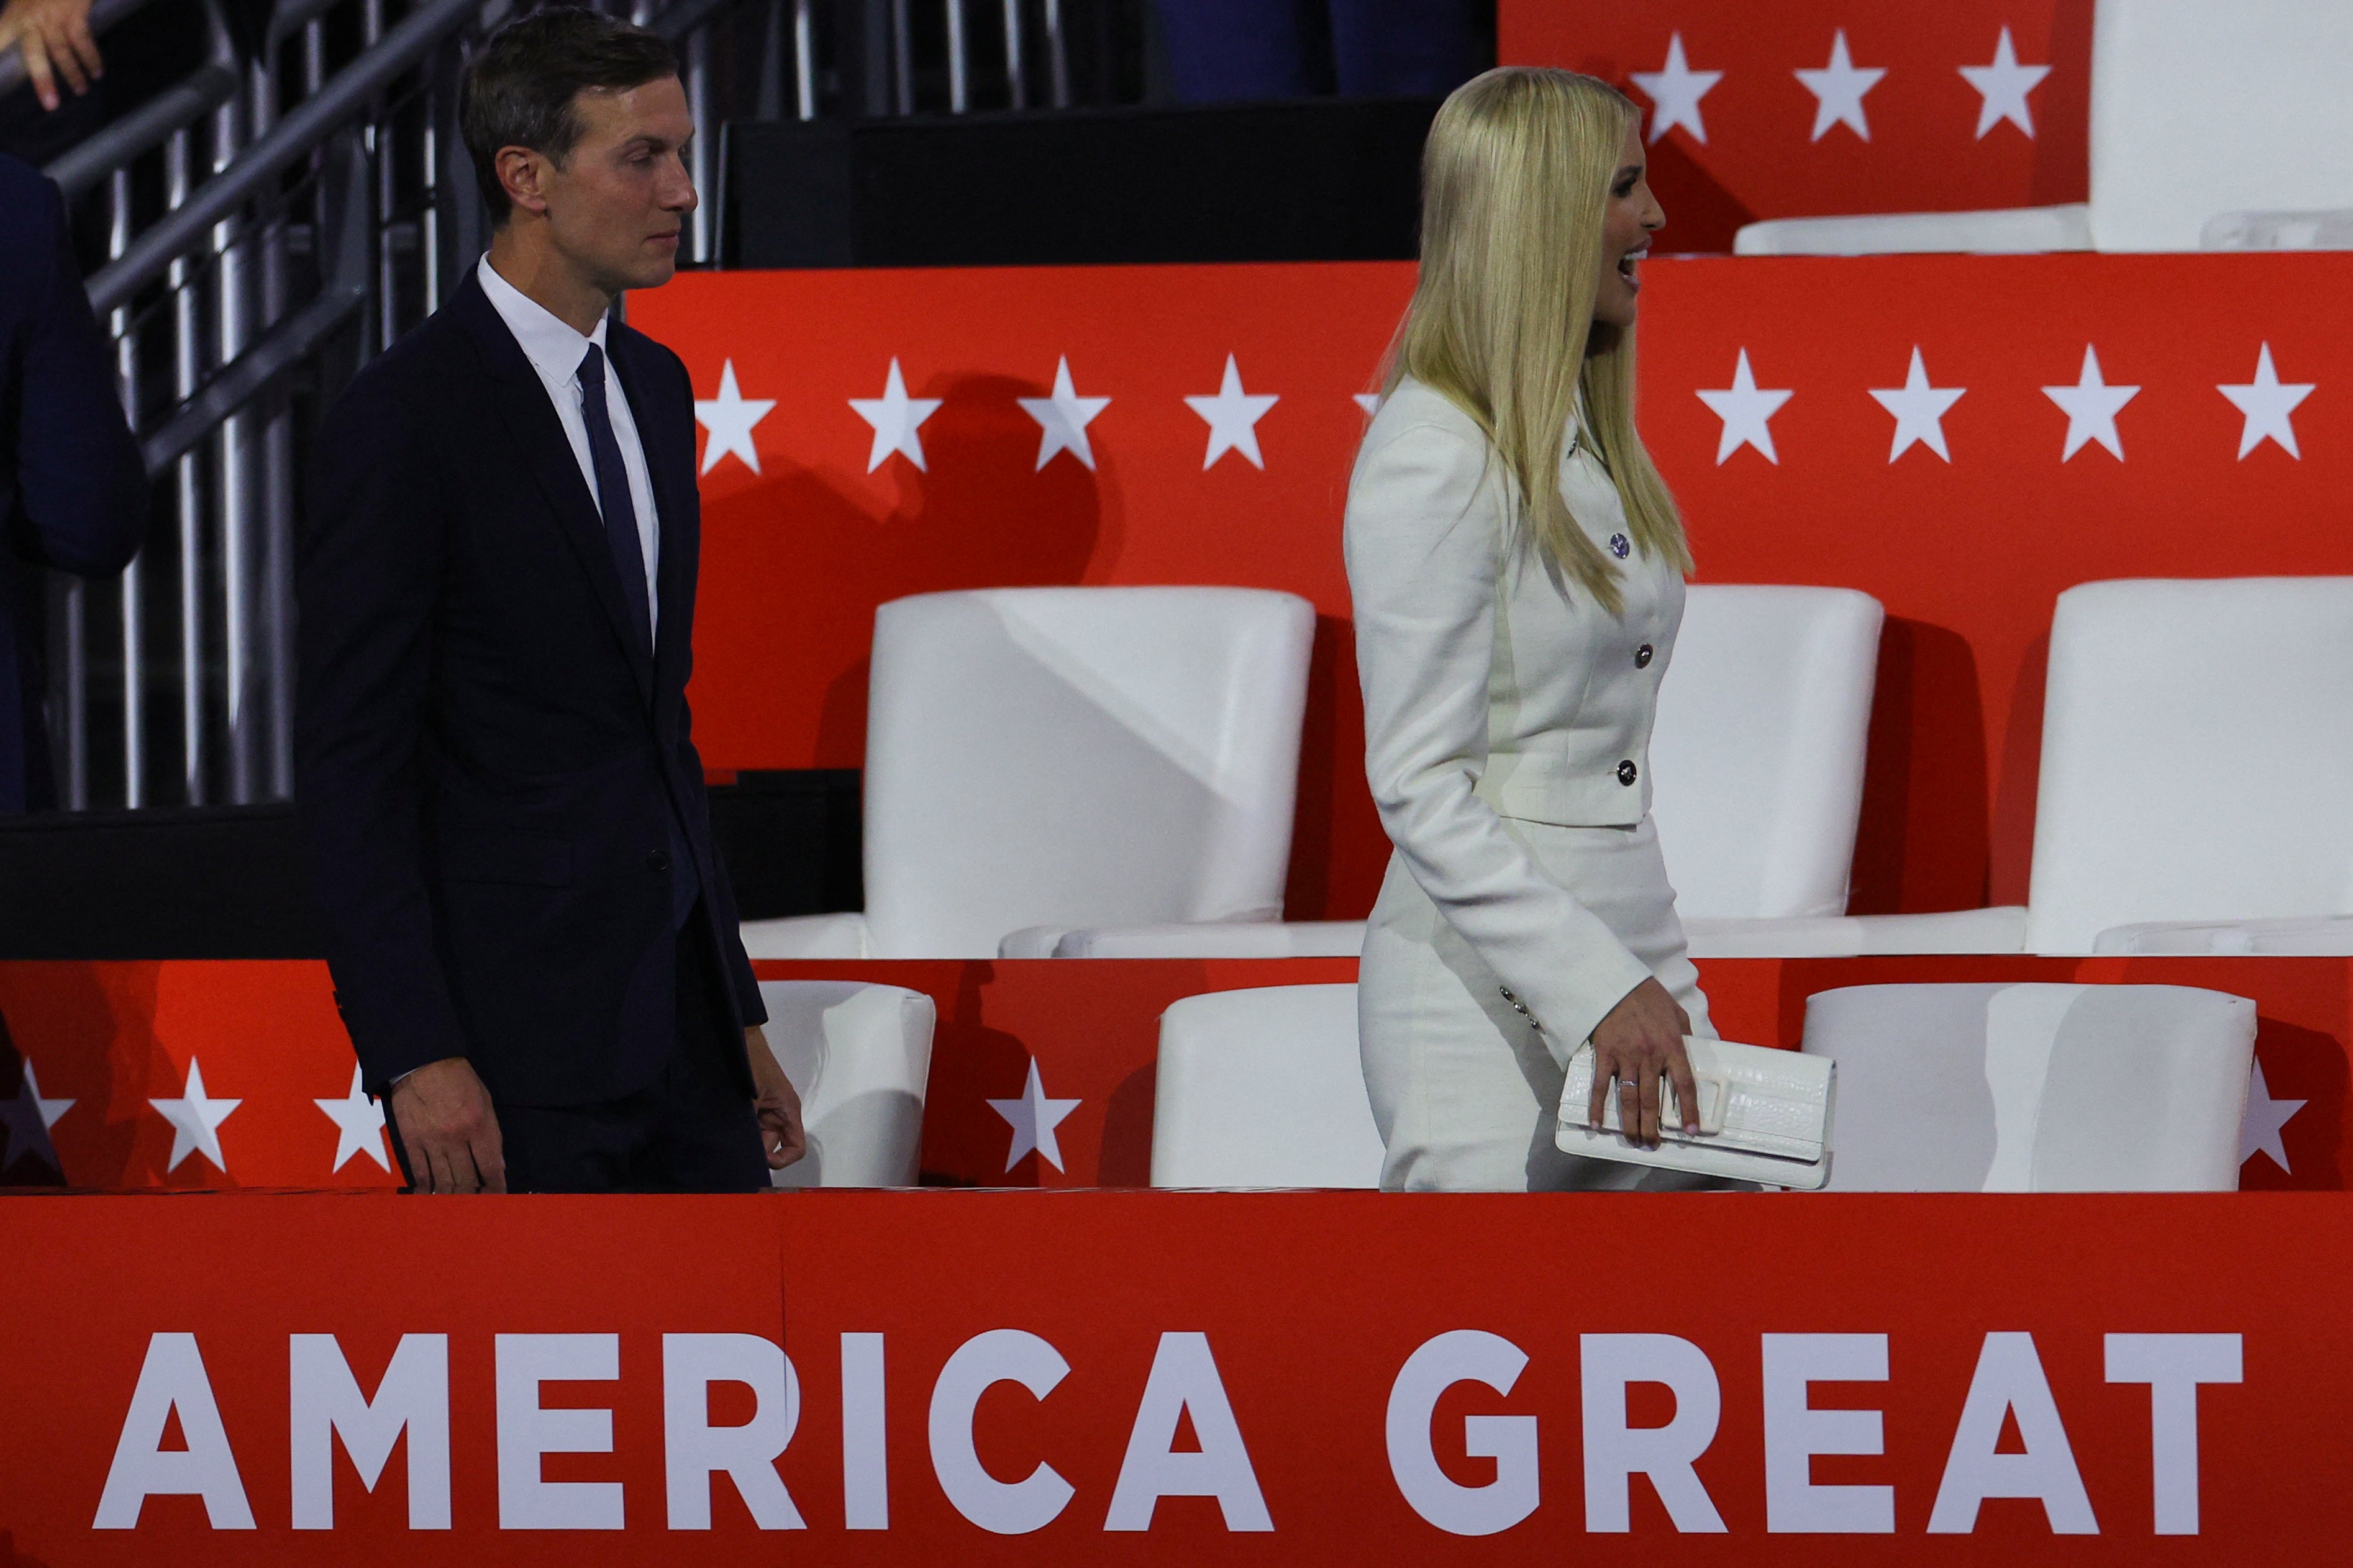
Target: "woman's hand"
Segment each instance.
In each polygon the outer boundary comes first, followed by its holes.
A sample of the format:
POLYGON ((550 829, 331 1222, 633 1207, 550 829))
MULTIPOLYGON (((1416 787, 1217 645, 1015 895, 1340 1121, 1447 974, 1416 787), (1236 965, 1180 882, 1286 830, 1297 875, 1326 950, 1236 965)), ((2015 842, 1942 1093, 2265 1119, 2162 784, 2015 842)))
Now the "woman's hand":
POLYGON ((55 79, 61 75, 74 94, 82 95, 102 72, 101 56, 87 24, 91 0, 8 0, 0 6, 0 51, 19 45, 27 77, 44 108, 54 111, 62 100, 55 79))
POLYGON ((1618 1093, 1621 1133, 1642 1147, 1656 1147, 1659 1142, 1662 1081, 1672 1081, 1685 1131, 1698 1131, 1696 1089, 1682 1039, 1690 1028, 1689 1017, 1655 979, 1647 979, 1622 998, 1594 1030, 1592 1039, 1596 1063, 1588 1111, 1588 1126, 1600 1128, 1607 1094, 1618 1093))

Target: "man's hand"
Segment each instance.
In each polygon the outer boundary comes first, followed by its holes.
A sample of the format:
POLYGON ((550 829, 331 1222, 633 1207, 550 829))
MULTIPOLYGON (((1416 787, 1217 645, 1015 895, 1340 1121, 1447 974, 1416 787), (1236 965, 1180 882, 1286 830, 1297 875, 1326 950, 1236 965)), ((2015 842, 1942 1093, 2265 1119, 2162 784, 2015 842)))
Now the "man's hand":
POLYGON ((426 1194, 504 1193, 506 1189, 501 1137, 490 1096, 466 1058, 449 1058, 419 1068, 398 1081, 388 1101, 405 1150, 415 1191, 426 1194))
POLYGON ((103 73, 100 54, 87 24, 91 0, 8 0, 0 6, 0 51, 14 44, 20 47, 28 79, 44 108, 54 111, 61 102, 55 78, 61 73, 74 94, 80 95, 103 73))
POLYGON ((755 1089, 755 1114, 760 1128, 767 1164, 771 1170, 783 1170, 805 1156, 807 1145, 800 1099, 765 1039, 764 1031, 756 1026, 744 1030, 745 1046, 755 1089))

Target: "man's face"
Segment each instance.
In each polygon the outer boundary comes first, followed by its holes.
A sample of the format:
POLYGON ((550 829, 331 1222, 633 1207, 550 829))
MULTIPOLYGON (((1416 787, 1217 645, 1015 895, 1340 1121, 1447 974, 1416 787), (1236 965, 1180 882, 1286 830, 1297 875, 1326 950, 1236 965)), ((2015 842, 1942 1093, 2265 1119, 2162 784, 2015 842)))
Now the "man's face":
POLYGON ((561 165, 545 168, 541 187, 554 246, 589 281, 607 293, 659 286, 673 275, 685 217, 698 201, 684 157, 694 129, 682 87, 677 77, 667 77, 622 91, 584 89, 573 100, 583 133, 561 165))

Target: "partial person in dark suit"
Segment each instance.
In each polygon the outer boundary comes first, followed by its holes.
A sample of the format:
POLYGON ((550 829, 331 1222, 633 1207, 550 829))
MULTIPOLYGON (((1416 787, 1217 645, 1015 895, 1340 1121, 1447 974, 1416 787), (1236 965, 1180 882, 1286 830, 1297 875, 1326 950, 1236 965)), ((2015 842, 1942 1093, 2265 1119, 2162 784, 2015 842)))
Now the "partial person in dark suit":
POLYGON ((55 786, 44 716, 46 688, 45 566, 95 578, 118 572, 137 552, 147 520, 148 487, 141 455, 119 400, 111 351, 92 314, 69 241, 65 207, 58 187, 26 164, 0 153, 0 812, 16 813, 55 806, 55 786))
POLYGON ((608 315, 621 291, 669 280, 683 220, 697 200, 683 160, 692 124, 670 47, 651 34, 580 8, 540 10, 501 29, 470 61, 461 89, 460 127, 497 224, 491 248, 435 316, 364 369, 327 417, 319 443, 315 500, 299 551, 298 797, 341 1010, 372 1092, 386 1099, 403 1170, 417 1191, 755 1190, 803 1152, 799 1103, 760 1034, 765 1013, 738 936, 735 903, 713 847, 686 700, 700 537, 691 384, 676 355, 608 315))

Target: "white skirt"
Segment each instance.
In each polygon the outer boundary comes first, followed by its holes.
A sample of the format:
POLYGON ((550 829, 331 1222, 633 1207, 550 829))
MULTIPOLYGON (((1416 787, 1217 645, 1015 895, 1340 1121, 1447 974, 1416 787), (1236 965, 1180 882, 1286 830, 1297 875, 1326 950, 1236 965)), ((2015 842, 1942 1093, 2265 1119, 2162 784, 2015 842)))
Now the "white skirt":
MULTIPOLYGON (((1497 976, 1449 923, 1394 852, 1368 927, 1359 980, 1360 1049, 1372 1108, 1387 1150, 1381 1185, 1391 1191, 1683 1190, 1725 1185, 1710 1178, 1563 1153, 1553 1135, 1566 1068, 1542 1034, 1502 998, 1497 976)), ((1599 917, 1689 1014, 1695 1036, 1716 1037, 1675 910, 1653 823, 1648 817, 1633 827, 1576 827, 1504 819, 1544 872, 1599 917)))

